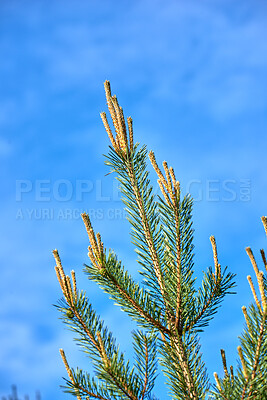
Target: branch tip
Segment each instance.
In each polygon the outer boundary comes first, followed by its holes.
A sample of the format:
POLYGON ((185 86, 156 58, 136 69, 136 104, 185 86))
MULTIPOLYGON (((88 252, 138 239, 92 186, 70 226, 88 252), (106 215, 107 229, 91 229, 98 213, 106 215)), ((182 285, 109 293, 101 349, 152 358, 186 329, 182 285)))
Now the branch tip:
POLYGON ((267 236, 267 217, 266 216, 262 216, 261 218, 265 231, 267 236))
POLYGON ((262 313, 262 309, 256 293, 256 292, 252 279, 250 275, 248 275, 247 278, 248 281, 253 295, 255 301, 260 312, 262 313))
POLYGON ((257 278, 259 271, 259 270, 254 256, 251 248, 247 246, 246 251, 250 259, 252 265, 254 269, 256 276, 257 278))
POLYGON ((214 373, 214 377, 218 388, 221 393, 222 391, 222 390, 218 375, 215 371, 214 373))
POLYGON ((238 346, 237 348, 238 352, 241 362, 244 376, 247 381, 249 376, 248 373, 248 372, 245 360, 241 346, 238 346))

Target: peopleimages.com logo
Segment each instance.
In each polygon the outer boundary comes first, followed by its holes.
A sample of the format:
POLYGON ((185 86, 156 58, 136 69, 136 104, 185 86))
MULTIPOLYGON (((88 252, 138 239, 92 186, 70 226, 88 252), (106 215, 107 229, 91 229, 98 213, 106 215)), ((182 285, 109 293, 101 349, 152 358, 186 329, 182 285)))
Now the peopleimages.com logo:
POLYGON ((118 183, 114 178, 112 182, 112 194, 103 195, 103 183, 101 179, 95 181, 82 179, 78 179, 74 181, 66 179, 59 179, 54 181, 47 179, 39 179, 33 180, 26 179, 22 180, 16 180, 16 201, 20 203, 31 196, 34 201, 39 202, 48 202, 52 201, 63 202, 73 201, 81 202, 85 201, 89 194, 94 194, 96 200, 101 202, 114 201, 120 201, 118 183))
MULTIPOLYGON (((38 220, 53 219, 76 219, 80 218, 80 213, 85 211, 83 208, 67 207, 67 202, 89 204, 93 200, 99 204, 104 205, 87 211, 93 219, 119 219, 126 218, 126 212, 120 207, 108 207, 108 203, 112 203, 121 201, 120 190, 116 179, 112 180, 111 188, 103 190, 103 183, 100 179, 95 181, 78 179, 74 181, 63 179, 53 181, 46 179, 33 180, 16 180, 16 201, 19 205, 16 216, 17 219, 34 219, 38 220), (49 202, 53 203, 53 207, 48 207, 49 202), (58 207, 63 203, 65 207, 58 207), (32 207, 33 202, 36 206, 32 207), (44 202, 47 206, 43 206, 44 202)), ((209 179, 205 180, 195 179, 186 182, 182 190, 183 194, 190 193, 196 203, 202 201, 209 202, 247 202, 251 200, 251 183, 250 179, 209 179)), ((160 189, 155 185, 155 195, 161 195, 160 189)))

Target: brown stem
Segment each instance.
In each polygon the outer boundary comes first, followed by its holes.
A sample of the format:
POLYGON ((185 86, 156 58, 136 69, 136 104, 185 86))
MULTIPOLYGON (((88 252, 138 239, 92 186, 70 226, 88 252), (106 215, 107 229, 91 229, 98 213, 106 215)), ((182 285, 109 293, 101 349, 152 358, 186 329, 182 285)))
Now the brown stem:
POLYGON ((193 321, 186 327, 186 331, 190 330, 203 315, 206 310, 210 304, 216 292, 218 284, 218 282, 217 280, 213 290, 210 295, 209 299, 208 300, 205 304, 202 309, 193 321))
POLYGON ((176 234, 176 256, 177 276, 177 294, 176 307, 176 311, 175 328, 178 328, 180 320, 181 295, 181 248, 180 231, 179 210, 179 203, 174 205, 175 220, 176 234))
MULTIPOLYGON (((252 380, 256 379, 255 378, 258 365, 259 362, 260 350, 262 343, 262 342, 264 331, 265 319, 267 318, 263 318, 262 324, 261 324, 259 337, 256 350, 255 359, 252 372, 251 379, 252 380)), ((249 396, 251 396, 252 392, 252 386, 251 384, 250 389, 249 396)))
POLYGON ((108 276, 112 281, 119 291, 132 305, 147 321, 151 323, 158 329, 166 334, 170 334, 170 330, 165 327, 158 321, 155 320, 150 314, 146 313, 130 295, 121 287, 117 281, 114 276, 109 273, 108 272, 108 276))
POLYGON ((141 400, 143 400, 145 395, 146 390, 148 381, 148 370, 147 372, 148 368, 148 352, 147 345, 146 343, 145 350, 145 376, 144 385, 142 393, 141 400))
POLYGON ((194 384, 190 369, 188 365, 188 362, 181 336, 177 335, 178 336, 174 338, 174 343, 177 354, 179 360, 179 364, 182 370, 188 389, 188 398, 191 399, 197 400, 198 398, 197 394, 195 390, 194 384))
POLYGON ((105 398, 100 395, 98 395, 94 393, 89 391, 83 387, 82 386, 78 386, 78 390, 82 391, 88 395, 97 399, 102 400, 110 400, 106 398, 105 398))
POLYGON ((164 284, 162 276, 162 273, 158 257, 153 240, 152 234, 148 224, 147 217, 145 212, 142 198, 137 184, 136 179, 133 168, 131 162, 128 162, 127 165, 128 173, 134 193, 139 211, 146 240, 151 256, 154 268, 155 273, 159 284, 163 300, 165 303, 166 296, 164 284))

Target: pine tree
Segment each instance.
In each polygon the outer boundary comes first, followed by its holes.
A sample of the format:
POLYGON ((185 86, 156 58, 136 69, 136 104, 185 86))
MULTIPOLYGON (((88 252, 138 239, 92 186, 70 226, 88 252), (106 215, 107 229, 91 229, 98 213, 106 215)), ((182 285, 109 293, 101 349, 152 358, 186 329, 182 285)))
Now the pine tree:
MULTIPOLYGON (((113 335, 93 309, 85 292, 77 290, 75 272, 71 270, 71 276, 65 275, 58 251, 53 251, 56 263, 55 270, 64 296, 57 306, 64 322, 75 333, 77 342, 92 361, 95 373, 93 378, 84 370, 70 368, 62 348, 60 352, 68 374, 64 388, 66 392, 73 394, 78 400, 87 399, 115 400, 120 399, 142 400, 156 398, 153 389, 159 363, 166 379, 170 397, 174 399, 255 399, 260 400, 267 399, 267 339, 266 330, 267 306, 266 302, 267 290, 266 274, 259 270, 251 249, 246 248, 253 266, 259 289, 260 299, 249 275, 248 279, 255 301, 249 308, 243 307, 245 326, 238 349, 239 363, 235 371, 233 367, 227 368, 225 352, 221 350, 224 373, 223 379, 215 373, 215 384, 210 382, 200 350, 199 335, 213 318, 225 296, 233 291, 235 276, 219 264, 215 238, 210 236, 215 268, 208 268, 204 274, 200 288, 196 288, 194 272, 194 256, 192 214, 193 199, 188 195, 183 196, 173 168, 164 161, 162 171, 158 165, 154 153, 134 142, 132 117, 126 119, 116 97, 111 94, 110 84, 107 80, 104 84, 108 108, 115 130, 114 136, 105 112, 100 114, 111 143, 105 162, 118 179, 131 228, 132 241, 136 248, 142 279, 139 283, 132 278, 114 252, 105 248, 100 233, 95 233, 88 214, 81 214, 89 239, 88 255, 91 263, 85 266, 85 273, 103 289, 115 303, 135 321, 137 327, 132 336, 135 358, 132 364, 120 350, 113 335), (157 175, 161 196, 154 195, 147 167, 148 157, 157 175)), ((264 265, 267 271, 265 252, 260 250, 264 265)), ((261 218, 267 235, 267 217, 261 218)))
MULTIPOLYGON (((1 400, 19 400, 18 392, 17 391, 17 387, 16 385, 12 385, 11 390, 11 394, 10 394, 7 396, 2 396, 1 400)), ((35 400, 41 400, 41 397, 40 392, 37 391, 35 395, 35 400)), ((24 398, 24 400, 29 400, 29 396, 27 395, 25 395, 24 398)))

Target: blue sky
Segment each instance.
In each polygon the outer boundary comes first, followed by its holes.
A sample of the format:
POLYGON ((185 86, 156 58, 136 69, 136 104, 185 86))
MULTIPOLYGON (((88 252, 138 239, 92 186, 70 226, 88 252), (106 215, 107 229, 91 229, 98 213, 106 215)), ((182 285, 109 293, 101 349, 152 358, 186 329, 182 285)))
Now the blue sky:
MULTIPOLYGON (((69 1, 8 1, 0 4, 0 46, 1 52, 0 75, 0 174, 1 178, 0 239, 1 278, 0 283, 0 395, 7 394, 12 383, 17 383, 21 395, 28 392, 33 399, 36 388, 41 391, 43 399, 66 398, 59 387, 65 374, 58 352, 59 347, 64 348, 72 366, 87 367, 88 361, 72 341, 72 335, 62 324, 53 305, 61 295, 55 276, 51 249, 59 248, 66 272, 75 267, 79 287, 86 288, 94 306, 118 338, 122 349, 130 355, 130 333, 134 326, 83 274, 82 267, 87 260, 87 237, 78 213, 85 210, 90 212, 96 229, 101 232, 107 247, 114 248, 133 275, 137 275, 136 259, 113 176, 104 176, 108 171, 102 155, 107 151, 108 141, 98 113, 106 109, 103 87, 104 80, 109 79, 126 114, 133 116, 136 139, 154 150, 160 162, 166 159, 173 166, 185 192, 189 190, 196 199, 194 211, 195 243, 195 270, 198 277, 213 261, 208 237, 215 234, 221 263, 237 274, 237 295, 227 298, 215 319, 202 337, 202 349, 209 372, 222 371, 219 348, 225 348, 230 362, 235 363, 237 339, 243 324, 241 306, 251 301, 246 277, 252 270, 244 248, 250 244, 255 252, 266 245, 260 217, 266 213, 267 178, 266 174, 267 40, 267 7, 264 1, 193 0, 181 1, 69 1)), ((167 397, 159 382, 157 392, 162 399, 167 397)))

